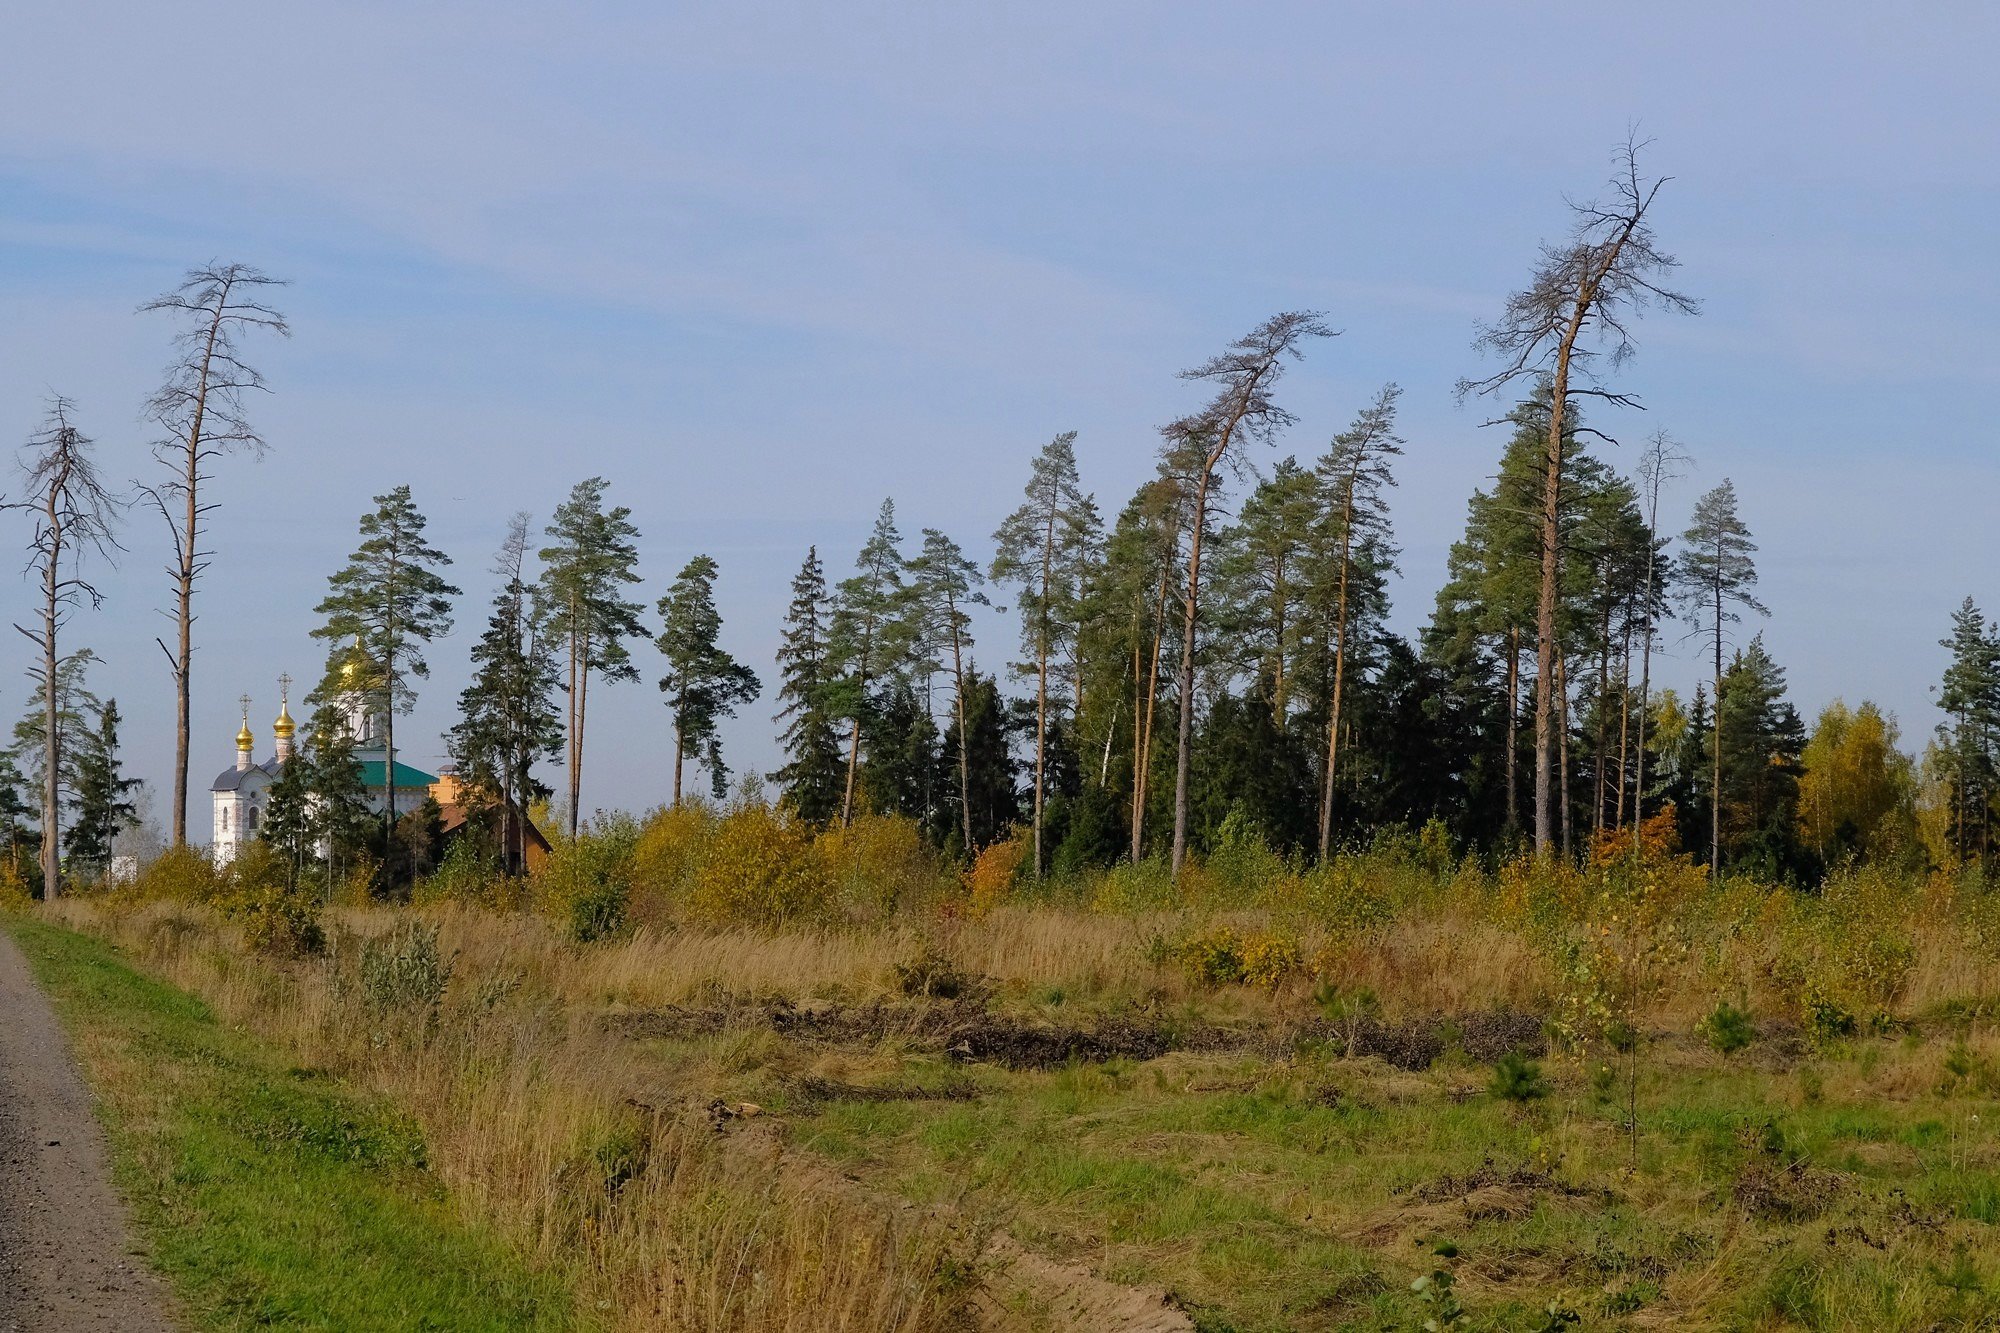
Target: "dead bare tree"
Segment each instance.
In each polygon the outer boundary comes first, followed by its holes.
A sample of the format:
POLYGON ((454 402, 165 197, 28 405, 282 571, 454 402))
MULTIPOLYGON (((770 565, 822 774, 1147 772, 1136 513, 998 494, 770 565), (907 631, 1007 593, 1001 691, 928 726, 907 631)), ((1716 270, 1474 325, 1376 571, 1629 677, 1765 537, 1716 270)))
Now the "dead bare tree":
POLYGON ((174 340, 176 354, 163 383, 146 405, 146 415, 167 432, 152 449, 167 477, 139 490, 159 512, 172 535, 173 557, 167 569, 174 596, 175 643, 156 639, 169 660, 177 697, 176 751, 169 836, 176 847, 186 842, 195 585, 213 556, 202 544, 208 518, 216 506, 202 496, 216 459, 241 449, 260 456, 267 444, 245 416, 244 394, 267 389, 262 374, 242 360, 237 339, 245 329, 263 329, 288 338, 290 330, 282 314, 255 299, 266 288, 284 284, 251 267, 235 263, 191 269, 178 288, 140 306, 140 312, 167 311, 181 324, 174 340))
POLYGON ((45 901, 59 896, 60 788, 62 769, 62 668, 72 659, 60 651, 59 634, 79 605, 101 606, 102 594, 81 572, 90 554, 107 558, 118 548, 113 529, 122 504, 103 488, 92 456, 92 441, 71 422, 73 403, 59 396, 52 399, 43 425, 29 441, 20 464, 24 499, 4 506, 29 514, 33 525, 26 571, 39 584, 38 617, 32 626, 16 624, 15 628, 35 646, 39 657, 27 674, 37 686, 43 707, 42 803, 40 864, 45 901))
POLYGON ((1489 377, 1460 381, 1458 395, 1491 394, 1521 378, 1547 379, 1552 390, 1541 512, 1541 574, 1537 617, 1535 849, 1546 854, 1553 838, 1555 737, 1554 661, 1562 547, 1562 487, 1566 408, 1572 398, 1590 396, 1623 406, 1640 406, 1632 395, 1607 389, 1601 372, 1620 368, 1636 350, 1629 327, 1636 316, 1654 305, 1682 314, 1698 314, 1698 302, 1663 285, 1679 261, 1659 248, 1647 217, 1666 178, 1644 179, 1637 164, 1645 143, 1629 137, 1619 151, 1609 202, 1572 203, 1573 227, 1565 243, 1546 245, 1528 286, 1510 297, 1499 322, 1481 329, 1475 344, 1506 359, 1503 367, 1489 377))
POLYGON ((1336 336, 1316 311, 1278 313, 1207 363, 1183 372, 1181 378, 1218 384, 1217 394, 1204 408, 1163 428, 1164 453, 1170 460, 1186 458, 1194 471, 1187 512, 1188 562, 1184 597, 1183 651, 1179 668, 1175 811, 1170 869, 1177 878, 1184 864, 1188 815, 1195 662, 1199 619, 1201 556, 1211 500, 1220 483, 1217 470, 1226 463, 1241 468, 1241 445, 1251 442, 1269 442, 1296 418, 1276 404, 1270 393, 1286 359, 1302 358, 1302 344, 1309 338, 1336 336))

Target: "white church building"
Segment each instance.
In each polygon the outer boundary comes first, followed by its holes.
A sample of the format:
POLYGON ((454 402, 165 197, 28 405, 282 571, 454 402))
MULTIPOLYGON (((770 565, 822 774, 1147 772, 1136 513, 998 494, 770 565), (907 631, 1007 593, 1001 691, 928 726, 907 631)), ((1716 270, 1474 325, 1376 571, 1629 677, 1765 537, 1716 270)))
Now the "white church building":
MULTIPOLYGON (((243 722, 236 739, 236 764, 218 775, 211 787, 213 806, 212 859, 217 866, 227 865, 245 844, 256 838, 269 803, 269 791, 295 753, 297 727, 288 710, 289 677, 280 677, 281 709, 273 725, 274 747, 270 758, 259 763, 254 756, 256 738, 249 727, 247 695, 243 701, 243 722)), ((375 691, 356 688, 343 692, 338 702, 339 713, 356 742, 355 755, 372 809, 384 809, 386 745, 382 707, 386 701, 375 691)), ((400 817, 423 807, 439 778, 398 761, 394 767, 396 816, 400 817)), ((358 669, 364 663, 357 658, 343 667, 343 676, 362 678, 358 669)))

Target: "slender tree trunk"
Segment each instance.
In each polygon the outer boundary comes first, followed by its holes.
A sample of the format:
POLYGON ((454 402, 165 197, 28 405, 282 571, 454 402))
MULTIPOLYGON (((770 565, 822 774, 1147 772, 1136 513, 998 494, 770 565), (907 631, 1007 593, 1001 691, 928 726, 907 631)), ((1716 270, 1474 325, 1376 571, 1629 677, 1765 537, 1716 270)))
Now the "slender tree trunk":
POLYGON ((959 733, 959 770, 963 840, 968 855, 974 851, 969 795, 969 756, 970 740, 966 720, 961 639, 955 606, 948 598, 947 608, 952 617, 952 643, 955 692, 955 709, 959 733))
POLYGON ((1554 659, 1555 687, 1553 698, 1556 707, 1557 729, 1558 785, 1557 798, 1559 812, 1560 848, 1565 861, 1572 856, 1572 812, 1570 794, 1569 759, 1570 745, 1570 705, 1565 655, 1558 649, 1554 659))
MULTIPOLYGON (((1723 657, 1723 592, 1721 582, 1718 578, 1714 592, 1715 635, 1714 648, 1714 712, 1712 729, 1713 771, 1711 798, 1711 878, 1719 878, 1721 866, 1722 784, 1722 728, 1723 712, 1722 689, 1723 657)), ((1719 543, 1717 569, 1722 568, 1719 543)))
POLYGON ((1323 779, 1319 828, 1319 859, 1323 864, 1330 856, 1331 830, 1344 686, 1345 651, 1347 642, 1348 596, 1352 546, 1353 485, 1350 481, 1343 510, 1343 533, 1339 569, 1335 629, 1335 655, 1334 678, 1329 710, 1327 757, 1323 779))
POLYGON ((576 711, 575 764, 571 772, 571 836, 575 837, 579 828, 580 810, 581 772, 583 766, 586 725, 588 680, 590 675, 589 660, 590 638, 587 634, 584 639, 585 656, 579 671, 576 711))
MULTIPOLYGON (((1038 669, 1035 783, 1033 806, 1033 844, 1034 876, 1039 882, 1044 872, 1043 829, 1046 780, 1045 759, 1048 685, 1049 627, 1048 605, 1054 544, 1055 518, 1055 503, 1052 496, 1046 528, 1041 584, 1040 623, 1038 637, 1038 669)), ((961 710, 961 731, 963 740, 963 723, 961 710)))
POLYGON ((1608 601, 1601 622, 1598 690, 1595 707, 1596 715, 1595 752, 1593 756, 1594 784, 1593 833, 1601 835, 1605 828, 1606 803, 1609 787, 1609 776, 1607 772, 1608 744, 1608 717, 1607 706, 1611 649, 1609 634, 1611 622, 1611 609, 1608 601))
POLYGON ((1177 881, 1185 861, 1189 807, 1189 784, 1192 734, 1195 657, 1198 621, 1200 564, 1205 523, 1205 509, 1211 468, 1205 469, 1198 485, 1193 508, 1182 659, 1178 670, 1179 683, 1174 831, 1171 854, 1171 873, 1177 881))
POLYGON ((870 681, 870 659, 872 651, 873 617, 863 626, 863 636, 857 668, 858 685, 852 726, 842 811, 842 827, 851 825, 855 802, 858 770, 858 760, 863 728, 862 717, 867 705, 867 692, 870 681))
POLYGON ((1153 639, 1145 700, 1142 761, 1137 768, 1134 831, 1135 863, 1139 859, 1143 845, 1143 828, 1149 800, 1159 679, 1166 625, 1165 616, 1176 549, 1169 549, 1156 600, 1153 639))
POLYGON ((1510 626, 1507 663, 1505 757, 1504 769, 1507 812, 1504 828, 1510 832, 1519 829, 1518 760, 1518 740, 1520 633, 1518 626, 1510 626))
POLYGON ((60 894, 59 854, 60 831, 59 777, 62 758, 58 703, 58 673, 60 661, 57 643, 60 569, 62 543, 55 499, 57 488, 51 485, 46 515, 53 536, 45 572, 42 647, 42 667, 45 683, 44 716, 44 763, 40 860, 44 902, 54 902, 60 894))
POLYGON ((580 750, 579 739, 581 675, 588 672, 582 659, 583 649, 582 634, 576 623, 576 599, 573 592, 570 601, 570 618, 568 668, 568 690, 566 696, 566 764, 568 783, 568 833, 572 841, 576 838, 578 829, 578 805, 580 797, 580 750))
POLYGON ((672 806, 677 809, 682 803, 682 791, 684 748, 683 728, 677 719, 674 728, 675 743, 672 794, 672 806))
POLYGON ((1131 856, 1135 864, 1140 860, 1142 852, 1141 843, 1143 823, 1143 771, 1145 752, 1144 718, 1142 692, 1145 688, 1145 675, 1142 664, 1143 640, 1140 626, 1135 623, 1133 641, 1133 678, 1134 714, 1132 726, 1133 769, 1131 803, 1131 856))
POLYGON ((1623 828, 1625 819, 1625 798, 1630 775, 1631 675, 1631 654, 1634 618, 1632 605, 1628 597, 1620 662, 1620 687, 1619 754, 1615 794, 1614 828, 1623 828))
POLYGON ((197 571, 200 509, 198 491, 206 403, 211 367, 232 283, 224 281, 205 338, 201 366, 194 393, 194 407, 186 447, 184 482, 186 490, 178 566, 175 570, 177 639, 178 652, 173 661, 177 702, 176 748, 170 838, 173 847, 186 845, 191 725, 192 594, 197 571))

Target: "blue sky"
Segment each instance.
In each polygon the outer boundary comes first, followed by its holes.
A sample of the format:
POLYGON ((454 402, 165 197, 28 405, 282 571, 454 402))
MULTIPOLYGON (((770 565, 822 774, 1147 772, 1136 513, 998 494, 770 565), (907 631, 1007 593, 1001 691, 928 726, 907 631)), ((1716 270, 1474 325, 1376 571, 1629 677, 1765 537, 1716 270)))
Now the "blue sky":
MULTIPOLYGON (((1399 628, 1422 623, 1471 490, 1490 474, 1502 440, 1450 387, 1482 364, 1470 340, 1565 222, 1563 199, 1594 193, 1633 122, 1665 175, 1657 226, 1703 316, 1649 321, 1624 381, 1650 409, 1595 421, 1628 443, 1666 428, 1698 462, 1667 508, 1676 528, 1698 491, 1730 475, 1761 543, 1768 640, 1805 712, 1836 696, 1877 699, 1923 736, 1948 612, 1967 593, 1992 601, 1999 473, 1990 410, 2000 376, 2000 159, 1992 151, 2000 20, 1988 6, 1765 5, 921 5, 121 4, 32 0, 9 8, 0 89, 0 442, 25 439, 51 390, 72 396, 114 476, 149 474, 141 406, 167 357, 167 327, 133 308, 206 259, 249 261, 293 281, 282 299, 297 336, 256 350, 275 391, 253 409, 273 449, 224 467, 196 669, 196 789, 230 760, 238 693, 266 729, 280 673, 316 675, 311 612, 373 494, 409 482, 468 594, 406 735, 415 761, 435 764, 489 589, 486 565, 514 509, 544 517, 578 477, 602 473, 642 530, 649 603, 696 551, 718 559, 729 646, 767 674, 790 578, 810 543, 843 575, 882 495, 896 496, 906 534, 940 526, 983 557, 1044 439, 1075 428, 1087 482, 1113 513, 1150 468, 1157 426, 1193 405, 1175 376, 1278 308, 1323 308, 1341 331, 1283 384, 1300 424, 1278 450, 1314 455, 1384 380, 1405 386, 1399 628)), ((134 511, 104 610, 76 624, 104 659, 95 683, 125 708, 133 770, 158 785, 171 762, 172 698, 159 649, 166 545, 157 517, 134 511)), ((594 696, 585 804, 647 805, 665 792, 667 722, 649 680, 594 696)), ((725 733, 738 768, 776 762, 768 696, 725 733)), ((983 665, 1013 649, 1012 625, 981 625, 983 665)), ((26 680, 0 668, 0 713, 26 705, 26 680)))

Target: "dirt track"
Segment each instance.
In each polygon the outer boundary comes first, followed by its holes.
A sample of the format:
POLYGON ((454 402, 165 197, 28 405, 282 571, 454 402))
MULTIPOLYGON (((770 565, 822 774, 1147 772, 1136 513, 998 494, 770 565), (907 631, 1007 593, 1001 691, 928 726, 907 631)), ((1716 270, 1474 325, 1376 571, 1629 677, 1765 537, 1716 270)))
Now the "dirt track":
POLYGON ((52 1009, 32 982, 26 962, 10 936, 0 930, 0 1333, 118 1330, 122 1333, 168 1333, 172 1328, 164 1287, 132 1249, 124 1206, 108 1182, 103 1136, 52 1009))

